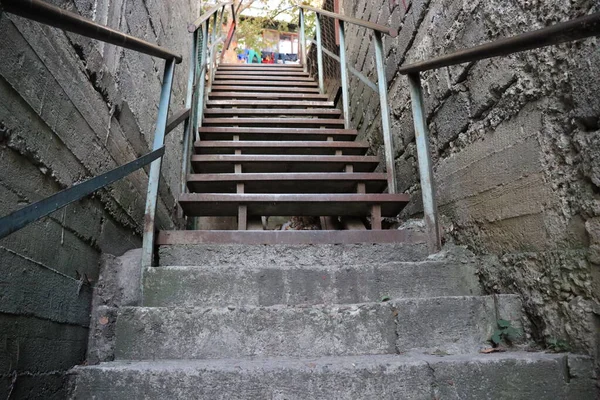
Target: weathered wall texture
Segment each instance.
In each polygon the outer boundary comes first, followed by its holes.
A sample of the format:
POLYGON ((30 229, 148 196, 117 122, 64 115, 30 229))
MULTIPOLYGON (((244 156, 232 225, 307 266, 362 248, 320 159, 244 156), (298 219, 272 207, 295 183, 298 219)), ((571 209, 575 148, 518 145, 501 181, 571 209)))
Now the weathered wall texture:
MULTIPOLYGON (((0 215, 4 215, 83 180, 107 171, 147 153, 151 146, 164 61, 90 40, 5 13, 0 20, 0 215)), ((88 333, 91 292, 89 285, 80 286, 79 277, 84 276, 93 283, 97 280, 100 253, 119 255, 139 246, 148 173, 141 170, 90 199, 70 206, 0 241, 0 398, 7 398, 12 389, 12 398, 63 398, 64 371, 84 360, 88 333)), ((57 0, 52 3, 114 28, 171 49, 187 57, 190 38, 185 25, 197 16, 199 3, 188 0, 169 2, 149 0, 57 0)), ((171 133, 167 140, 158 214, 159 227, 169 227, 178 222, 174 215, 178 190, 182 131, 180 127, 171 133)), ((183 106, 187 82, 187 60, 177 66, 172 111, 183 106)))
MULTIPOLYGON (((599 331, 600 269, 600 77, 600 51, 597 38, 499 58, 423 73, 427 119, 430 130, 440 211, 443 215, 446 238, 472 247, 476 252, 499 255, 499 262, 482 268, 482 281, 490 291, 521 293, 541 343, 564 338, 574 350, 593 352, 599 331)), ((412 0, 401 1, 343 0, 344 14, 399 28, 398 38, 385 37, 386 69, 392 113, 397 176, 400 189, 415 196, 402 217, 418 216, 421 211, 413 122, 407 80, 396 72, 399 65, 432 57, 501 37, 523 32, 600 10, 599 2, 592 0, 566 1, 444 0, 412 0)), ((383 154, 378 95, 351 75, 351 102, 353 124, 369 142, 374 153, 383 154)), ((365 29, 353 26, 348 29, 349 63, 376 81, 372 37, 365 29)))

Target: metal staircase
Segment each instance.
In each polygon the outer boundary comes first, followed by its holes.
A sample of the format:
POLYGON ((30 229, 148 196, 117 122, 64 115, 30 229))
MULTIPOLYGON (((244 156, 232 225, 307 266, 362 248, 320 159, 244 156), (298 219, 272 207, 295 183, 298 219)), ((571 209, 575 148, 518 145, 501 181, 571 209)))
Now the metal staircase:
POLYGON ((380 161, 378 157, 366 155, 369 147, 367 143, 355 141, 358 131, 344 128, 345 121, 340 118, 342 113, 326 95, 320 93, 318 85, 300 65, 248 64, 222 64, 216 71, 199 132, 200 140, 196 141, 191 159, 192 172, 187 179, 188 192, 181 195, 179 203, 187 216, 238 216, 238 230, 247 230, 249 218, 265 216, 304 216, 349 217, 363 219, 372 230, 381 230, 381 217, 395 217, 409 201, 408 194, 382 194, 387 185, 388 177, 386 173, 374 172, 380 161))

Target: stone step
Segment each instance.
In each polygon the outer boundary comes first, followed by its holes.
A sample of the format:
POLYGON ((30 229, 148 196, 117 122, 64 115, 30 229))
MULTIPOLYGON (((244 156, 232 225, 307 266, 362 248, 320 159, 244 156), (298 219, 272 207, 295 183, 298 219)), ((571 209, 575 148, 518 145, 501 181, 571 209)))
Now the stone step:
POLYGON ((495 299, 490 296, 444 297, 421 299, 403 299, 384 302, 342 305, 248 307, 223 306, 218 308, 199 308, 126 307, 121 309, 117 320, 115 358, 120 359, 142 360, 153 359, 203 359, 237 357, 308 357, 400 353, 416 349, 424 352, 450 354, 476 353, 486 346, 496 326, 497 318, 510 320, 516 328, 521 326, 521 304, 516 296, 504 295, 495 299))
POLYGON ((328 265, 309 265, 301 267, 284 263, 273 265, 259 263, 253 266, 215 265, 156 267, 146 269, 144 287, 144 305, 148 307, 189 307, 258 306, 316 304, 344 304, 376 302, 385 297, 398 298, 420 298, 444 296, 476 296, 481 294, 474 263, 436 261, 353 265, 334 264, 328 265))
POLYGON ((226 244, 247 245, 263 245, 276 246, 287 245, 293 250, 292 246, 331 245, 394 244, 396 248, 404 248, 408 253, 399 259, 417 258, 422 254, 426 254, 426 236, 422 233, 416 233, 406 229, 364 230, 354 230, 216 230, 167 230, 159 231, 156 240, 157 246, 196 245, 200 243, 204 245, 222 245, 226 244))
POLYGON ((591 400, 595 399, 593 363, 590 358, 563 354, 554 354, 513 352, 496 354, 463 356, 392 355, 290 359, 268 359, 250 360, 236 359, 201 361, 181 360, 136 362, 120 361, 91 366, 77 366, 71 372, 71 399, 121 400, 140 399, 288 399, 400 399, 423 400, 441 399, 448 400, 470 399, 509 400, 591 400))
MULTIPOLYGON (((298 245, 278 244, 272 244, 268 246, 260 244, 206 244, 200 243, 163 245, 159 247, 159 266, 186 266, 207 265, 242 268, 242 267, 261 268, 279 267, 290 265, 297 267, 313 267, 335 265, 351 266, 388 263, 389 262, 420 261, 425 259, 428 253, 424 243, 409 243, 321 244, 298 245)), ((469 260, 457 254, 456 259, 469 260)))

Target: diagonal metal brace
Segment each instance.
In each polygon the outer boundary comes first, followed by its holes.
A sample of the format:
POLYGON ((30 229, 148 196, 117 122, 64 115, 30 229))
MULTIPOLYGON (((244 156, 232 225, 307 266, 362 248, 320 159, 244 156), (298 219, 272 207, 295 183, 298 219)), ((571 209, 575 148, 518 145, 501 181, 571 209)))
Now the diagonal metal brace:
POLYGON ((98 190, 123 178, 164 155, 165 150, 164 146, 131 162, 98 176, 64 190, 45 199, 18 210, 4 217, 0 218, 0 239, 5 237, 29 224, 38 220, 60 209, 93 193, 98 190))

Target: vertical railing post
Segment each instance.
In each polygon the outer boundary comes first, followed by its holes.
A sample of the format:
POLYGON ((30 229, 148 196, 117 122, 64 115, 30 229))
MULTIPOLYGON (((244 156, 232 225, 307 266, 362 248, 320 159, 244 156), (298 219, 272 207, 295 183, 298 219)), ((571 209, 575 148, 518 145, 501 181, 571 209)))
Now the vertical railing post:
POLYGON ((441 233, 439 223, 436 197, 435 196, 435 184, 429 146, 428 130, 424 112, 424 103, 419 72, 408 76, 412 102, 412 108, 414 123, 421 188, 422 193, 423 207, 428 239, 428 246, 431 253, 441 250, 441 233))
POLYGON ((189 68, 187 89, 185 107, 190 109, 188 117, 184 122, 183 135, 182 163, 181 176, 181 185, 180 189, 181 193, 185 193, 187 190, 187 177, 190 166, 190 158, 192 146, 191 146, 194 135, 192 135, 194 109, 192 105, 194 89, 194 79, 197 61, 196 53, 197 49, 197 36, 195 31, 192 35, 192 39, 189 63, 189 68))
POLYGON ((220 11, 220 14, 218 28, 220 32, 221 30, 223 25, 223 21, 225 12, 225 6, 223 6, 220 11))
POLYGON ((317 52, 318 76, 319 87, 321 94, 325 93, 324 88, 323 61, 322 42, 321 16, 317 12, 316 19, 316 30, 317 52))
POLYGON ((380 104, 382 123, 382 129, 385 151, 385 157, 388 181, 388 192, 391 194, 397 193, 397 188, 395 168, 393 141, 391 133, 390 114, 388 101, 387 84, 385 73, 383 45, 382 36, 380 32, 374 31, 376 58, 376 67, 378 79, 378 88, 380 99, 380 104))
MULTIPOLYGON (((200 127, 202 123, 203 110, 204 106, 206 81, 205 76, 208 64, 207 59, 208 24, 208 21, 202 25, 202 41, 200 53, 198 57, 199 70, 196 109, 196 113, 195 117, 196 121, 196 128, 200 127)), ((200 140, 198 129, 195 130, 196 140, 200 140)))
POLYGON ((216 48, 217 28, 218 16, 216 11, 213 16, 213 21, 212 25, 213 25, 211 36, 210 45, 210 50, 207 61, 207 66, 209 74, 209 78, 208 83, 209 81, 208 91, 210 91, 212 87, 212 83, 215 72, 214 67, 215 56, 216 48))
POLYGON ((349 97, 348 76, 348 72, 346 56, 345 37, 345 28, 344 21, 339 21, 340 57, 341 78, 342 94, 343 111, 344 119, 344 125, 345 129, 350 129, 350 116, 349 97))
POLYGON ((301 7, 299 11, 300 15, 300 29, 299 36, 301 60, 303 64, 303 68, 304 72, 308 72, 307 48, 306 43, 305 22, 305 18, 304 11, 301 7))
MULTIPOLYGON (((143 239, 142 256, 142 280, 144 268, 153 266, 154 239, 155 233, 155 218, 158 199, 158 194, 162 157, 151 163, 150 168, 145 210, 143 239)), ((175 65, 175 60, 166 60, 163 78, 157 119, 154 136, 153 151, 159 149, 164 146, 165 133, 167 121, 172 88, 175 65)))

